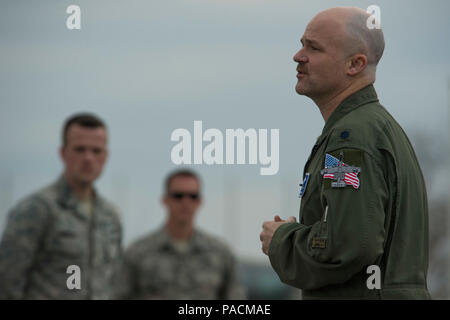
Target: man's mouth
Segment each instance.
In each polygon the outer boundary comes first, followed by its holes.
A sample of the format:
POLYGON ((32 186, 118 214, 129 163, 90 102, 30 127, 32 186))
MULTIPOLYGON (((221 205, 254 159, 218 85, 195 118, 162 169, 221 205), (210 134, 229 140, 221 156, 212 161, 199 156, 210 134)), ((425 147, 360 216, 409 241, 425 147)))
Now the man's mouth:
POLYGON ((298 74, 297 72, 297 78, 298 78, 307 74, 307 72, 306 74, 303 70, 297 69, 298 74))
POLYGON ((297 78, 301 78, 302 76, 306 76, 306 73, 302 72, 298 72, 297 74, 297 78))
POLYGON ((82 172, 85 173, 89 174, 93 172, 93 168, 91 167, 84 167, 83 169, 82 167, 82 172))

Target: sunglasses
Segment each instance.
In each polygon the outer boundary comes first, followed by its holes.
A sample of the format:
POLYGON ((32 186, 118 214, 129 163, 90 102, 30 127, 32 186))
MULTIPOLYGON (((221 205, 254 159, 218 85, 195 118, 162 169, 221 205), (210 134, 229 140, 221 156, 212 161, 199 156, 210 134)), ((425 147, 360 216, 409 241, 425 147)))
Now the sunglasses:
POLYGON ((178 192, 174 192, 169 194, 171 198, 178 200, 180 200, 184 198, 184 197, 188 197, 192 200, 197 200, 200 198, 200 194, 198 193, 186 193, 178 192))

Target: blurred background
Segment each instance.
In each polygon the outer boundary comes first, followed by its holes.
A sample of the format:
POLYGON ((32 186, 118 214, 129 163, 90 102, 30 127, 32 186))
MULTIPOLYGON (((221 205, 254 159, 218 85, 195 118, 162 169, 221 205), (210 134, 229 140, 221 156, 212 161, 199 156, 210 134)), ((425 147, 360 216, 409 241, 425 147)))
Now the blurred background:
MULTIPOLYGON (((198 226, 220 237, 229 244, 239 259, 242 281, 246 283, 251 298, 294 299, 299 298, 299 291, 281 284, 260 247, 259 235, 263 221, 273 219, 275 213, 285 217, 298 215, 299 204, 298 191, 304 164, 316 139, 321 133, 324 123, 319 111, 312 101, 295 93, 296 73, 293 56, 300 48, 300 39, 307 24, 317 12, 337 5, 335 1, 265 0, 176 0, 169 1, 64 0, 40 1, 0 0, 0 231, 4 226, 7 212, 18 200, 55 180, 63 170, 58 152, 62 124, 67 117, 78 111, 93 111, 106 121, 109 128, 110 159, 97 185, 99 191, 121 209, 126 245, 161 225, 165 214, 161 205, 162 182, 167 172, 175 168, 170 159, 170 151, 176 143, 169 140, 172 131, 180 127, 193 132, 193 120, 203 120, 203 129, 273 129, 280 129, 280 167, 277 175, 261 177, 258 165, 191 165, 204 179, 204 204, 197 218, 198 226), (66 8, 73 3, 81 7, 81 30, 68 30, 66 8)), ((430 211, 430 245, 429 288, 434 298, 450 299, 449 177, 450 42, 448 42, 450 1, 379 0, 375 1, 340 1, 339 5, 366 8, 374 4, 380 7, 386 48, 378 69, 375 86, 381 102, 404 128, 416 149, 427 183, 430 211)))

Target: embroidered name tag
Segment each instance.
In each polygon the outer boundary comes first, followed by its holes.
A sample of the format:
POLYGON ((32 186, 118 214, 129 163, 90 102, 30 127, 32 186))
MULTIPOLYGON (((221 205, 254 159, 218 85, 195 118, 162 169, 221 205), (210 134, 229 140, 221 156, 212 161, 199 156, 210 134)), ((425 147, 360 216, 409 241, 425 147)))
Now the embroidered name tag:
POLYGON ((326 248, 326 238, 313 238, 311 247, 314 248, 326 248))

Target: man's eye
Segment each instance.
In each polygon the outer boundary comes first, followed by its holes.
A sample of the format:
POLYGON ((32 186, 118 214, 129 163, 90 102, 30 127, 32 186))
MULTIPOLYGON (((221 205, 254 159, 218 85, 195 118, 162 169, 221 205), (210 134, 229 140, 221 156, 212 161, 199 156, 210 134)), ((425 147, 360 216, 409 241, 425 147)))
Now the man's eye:
POLYGON ((94 148, 93 151, 93 153, 98 155, 99 154, 103 151, 102 150, 101 148, 94 148))
POLYGON ((311 46, 311 49, 314 51, 318 51, 319 49, 315 47, 311 46))
POLYGON ((75 151, 79 153, 83 153, 85 150, 85 148, 83 147, 77 147, 76 146, 75 151))

